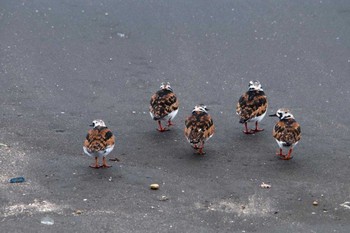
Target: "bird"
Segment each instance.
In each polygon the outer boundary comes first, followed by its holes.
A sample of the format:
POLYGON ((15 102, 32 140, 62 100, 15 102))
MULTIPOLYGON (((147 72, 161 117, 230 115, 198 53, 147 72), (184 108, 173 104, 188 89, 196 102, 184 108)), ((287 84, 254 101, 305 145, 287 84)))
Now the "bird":
POLYGON ((244 129, 243 133, 248 134, 253 134, 265 130, 258 127, 259 122, 263 119, 266 113, 268 106, 268 101, 259 81, 250 81, 248 91, 243 94, 240 98, 237 104, 236 109, 237 114, 240 118, 239 122, 244 125, 245 129, 244 129), (255 129, 248 130, 247 122, 255 122, 255 129))
POLYGON ((103 120, 98 119, 93 121, 90 126, 94 128, 89 130, 86 136, 83 147, 83 151, 89 156, 95 158, 95 163, 92 165, 89 166, 96 169, 101 168, 108 168, 112 166, 106 164, 106 156, 113 150, 115 143, 115 137, 110 129, 108 128, 103 120), (102 157, 102 164, 100 167, 98 159, 102 157))
POLYGON ((156 129, 160 132, 163 132, 168 131, 170 126, 174 125, 172 121, 177 114, 179 109, 179 102, 176 96, 171 87, 169 82, 162 82, 160 88, 156 93, 152 95, 150 102, 149 112, 153 120, 157 121, 158 123, 159 128, 156 129), (162 126, 161 120, 162 121, 167 121, 167 124, 168 128, 162 126))
POLYGON ((215 128, 213 121, 211 117, 208 113, 208 109, 205 105, 201 104, 200 105, 196 105, 192 111, 192 114, 185 121, 185 126, 184 133, 187 140, 192 146, 196 150, 196 154, 203 155, 206 153, 203 150, 205 142, 211 138, 214 134, 215 128))
POLYGON ((290 110, 285 108, 279 108, 275 114, 269 115, 271 117, 278 117, 279 121, 275 125, 273 129, 273 136, 280 148, 279 153, 275 154, 284 160, 289 160, 293 158, 291 155, 293 151, 293 148, 297 145, 301 138, 301 129, 299 123, 295 119, 290 110), (283 148, 288 148, 288 154, 283 154, 283 148))

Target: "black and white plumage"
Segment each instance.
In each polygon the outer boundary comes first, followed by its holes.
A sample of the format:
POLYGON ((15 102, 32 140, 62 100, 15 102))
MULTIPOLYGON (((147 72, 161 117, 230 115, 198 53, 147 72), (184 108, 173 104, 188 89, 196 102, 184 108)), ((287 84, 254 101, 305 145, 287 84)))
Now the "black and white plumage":
POLYGON ((191 115, 186 119, 185 124, 185 128, 184 130, 185 136, 188 141, 196 151, 197 153, 202 155, 206 153, 203 150, 205 142, 211 138, 214 134, 215 128, 213 121, 211 117, 208 113, 208 108, 204 105, 198 105, 194 107, 191 115))
POLYGON ((245 129, 243 132, 246 134, 253 134, 257 132, 264 131, 258 127, 259 122, 263 119, 266 113, 268 107, 268 103, 267 98, 263 90, 259 81, 249 81, 249 87, 248 91, 243 94, 240 98, 237 104, 236 109, 237 114, 240 118, 239 122, 245 125, 245 129), (247 122, 255 122, 255 129, 248 130, 247 122))
POLYGON ((273 129, 273 136, 278 144, 280 149, 278 155, 281 159, 288 160, 292 158, 291 153, 292 155, 293 148, 297 145, 301 138, 301 129, 299 124, 289 110, 285 108, 279 108, 276 113, 269 116, 279 118, 279 120, 276 124, 273 129), (288 149, 288 154, 283 154, 283 150, 284 148, 288 149))
POLYGON ((179 104, 179 102, 176 96, 171 87, 169 82, 165 83, 162 83, 159 90, 151 97, 149 110, 151 115, 152 119, 158 122, 158 127, 159 125, 158 131, 163 132, 169 130, 169 129, 162 126, 161 121, 167 121, 167 125, 168 127, 172 125, 173 125, 172 121, 178 112, 179 104))

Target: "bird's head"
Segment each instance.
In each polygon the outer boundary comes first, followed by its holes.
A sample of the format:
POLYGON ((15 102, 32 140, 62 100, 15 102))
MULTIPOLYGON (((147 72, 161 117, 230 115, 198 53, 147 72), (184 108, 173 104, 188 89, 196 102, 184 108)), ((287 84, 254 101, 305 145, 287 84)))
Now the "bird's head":
POLYGON ((90 126, 94 128, 99 127, 106 127, 105 122, 103 120, 99 119, 95 120, 93 120, 92 124, 90 126))
POLYGON ((285 108, 281 108, 277 110, 275 114, 269 115, 271 117, 277 117, 281 120, 286 119, 294 119, 294 116, 292 115, 290 110, 285 108))
POLYGON ((173 91, 173 89, 171 87, 169 82, 162 82, 160 88, 162 90, 166 90, 173 91))
POLYGON ((250 81, 248 87, 248 91, 263 91, 262 87, 259 81, 255 80, 256 81, 250 81))
POLYGON ((207 113, 208 109, 209 110, 206 105, 202 104, 198 104, 200 105, 197 105, 194 107, 192 112, 203 112, 207 113))

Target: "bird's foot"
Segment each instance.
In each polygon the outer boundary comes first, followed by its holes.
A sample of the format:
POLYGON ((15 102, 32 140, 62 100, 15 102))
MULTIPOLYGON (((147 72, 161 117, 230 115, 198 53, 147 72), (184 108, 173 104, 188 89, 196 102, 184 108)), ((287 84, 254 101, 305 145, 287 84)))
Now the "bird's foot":
POLYGON ((255 131, 251 129, 252 130, 246 131, 248 130, 243 130, 243 133, 248 135, 251 134, 255 134, 255 131))
POLYGON ((293 158, 293 156, 291 156, 283 155, 285 156, 281 156, 280 159, 285 160, 289 160, 293 158))
POLYGON ((101 168, 109 168, 113 166, 110 165, 104 164, 99 167, 101 168))
POLYGON ((170 121, 169 120, 167 125, 168 127, 176 125, 172 122, 170 121))
POLYGON ((89 166, 90 168, 99 169, 101 167, 97 164, 93 164, 95 165, 91 165, 89 166))
POLYGON ((250 130, 254 132, 254 133, 264 131, 264 129, 257 128, 255 129, 250 130))
POLYGON ((286 157, 288 155, 286 154, 282 154, 284 153, 277 152, 276 155, 280 157, 286 157))
POLYGON ((165 132, 170 130, 167 128, 158 128, 156 129, 160 132, 165 132))
POLYGON ((193 153, 195 154, 200 155, 204 155, 207 153, 203 151, 203 148, 201 148, 197 147, 196 150, 197 151, 193 153))

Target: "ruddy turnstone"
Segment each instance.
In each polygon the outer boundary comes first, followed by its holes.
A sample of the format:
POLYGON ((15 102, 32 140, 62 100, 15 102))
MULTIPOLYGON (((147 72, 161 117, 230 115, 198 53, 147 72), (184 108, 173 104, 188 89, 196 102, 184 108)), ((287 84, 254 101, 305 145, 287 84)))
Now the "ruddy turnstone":
POLYGON ((280 120, 276 124, 274 128, 273 129, 273 136, 278 144, 280 148, 279 153, 276 154, 282 159, 287 160, 288 160, 292 158, 291 154, 293 150, 293 147, 298 143, 301 138, 301 131, 299 123, 294 119, 294 117, 288 109, 284 108, 279 108, 275 114, 268 116, 274 117, 278 117, 280 120), (282 148, 288 148, 288 154, 283 154, 282 148))
POLYGON ((150 109, 150 114, 153 120, 157 121, 159 126, 158 131, 163 132, 169 130, 168 128, 162 126, 161 121, 167 121, 167 125, 168 127, 172 125, 173 125, 172 121, 178 112, 179 103, 177 98, 172 89, 169 82, 165 83, 162 83, 159 90, 151 97, 149 111, 150 109))
POLYGON ((201 104, 202 105, 195 106, 192 112, 192 115, 187 118, 185 122, 185 127, 184 132, 186 137, 188 141, 197 152, 197 154, 202 155, 206 153, 203 150, 205 142, 213 136, 215 128, 213 121, 211 117, 208 113, 208 110, 206 106, 201 104))
POLYGON ((243 132, 246 134, 253 134, 257 132, 264 131, 258 127, 258 123, 263 119, 265 115, 267 110, 268 104, 267 98, 263 90, 259 81, 249 81, 249 87, 248 91, 241 96, 236 107, 236 113, 241 118, 239 122, 245 125, 245 129, 243 132), (255 129, 248 130, 247 122, 255 122, 255 129))
POLYGON ((83 149, 86 154, 91 157, 95 157, 95 164, 90 166, 92 168, 101 168, 99 167, 107 168, 112 167, 106 164, 106 156, 113 150, 115 142, 115 138, 113 134, 109 128, 107 128, 103 120, 94 120, 90 126, 94 129, 89 130, 84 143, 83 149), (102 164, 100 167, 98 160, 99 157, 102 157, 102 164))

